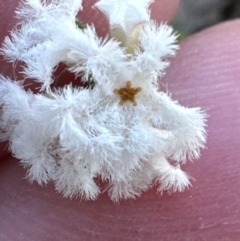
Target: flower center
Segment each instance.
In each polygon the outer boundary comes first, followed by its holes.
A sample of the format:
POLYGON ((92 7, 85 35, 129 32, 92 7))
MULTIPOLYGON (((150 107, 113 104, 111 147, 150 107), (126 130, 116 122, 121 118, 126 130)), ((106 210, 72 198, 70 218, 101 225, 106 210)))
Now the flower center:
POLYGON ((118 89, 114 89, 114 93, 118 94, 118 96, 119 94, 121 99, 119 103, 120 105, 124 105, 126 103, 124 102, 130 101, 134 104, 132 105, 135 106, 137 105, 137 103, 135 99, 135 95, 141 91, 143 89, 140 87, 136 88, 132 88, 131 85, 131 81, 128 81, 126 84, 126 86, 122 88, 118 89))

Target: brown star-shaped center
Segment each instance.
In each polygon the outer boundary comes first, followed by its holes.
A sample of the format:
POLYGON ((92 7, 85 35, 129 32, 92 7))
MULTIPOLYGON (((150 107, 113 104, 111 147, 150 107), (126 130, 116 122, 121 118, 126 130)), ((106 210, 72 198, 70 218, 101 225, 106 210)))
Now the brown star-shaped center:
POLYGON ((142 89, 141 87, 135 88, 131 88, 131 81, 129 81, 125 84, 127 85, 123 88, 113 90, 115 91, 113 92, 119 95, 120 95, 121 100, 119 104, 122 105, 126 102, 129 101, 131 101, 135 107, 137 104, 137 103, 135 99, 135 95, 141 91, 142 89))

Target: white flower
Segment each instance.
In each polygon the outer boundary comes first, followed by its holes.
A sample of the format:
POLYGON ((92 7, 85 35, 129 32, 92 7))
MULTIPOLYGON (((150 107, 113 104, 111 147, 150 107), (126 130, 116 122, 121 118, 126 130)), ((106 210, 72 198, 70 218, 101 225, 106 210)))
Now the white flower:
POLYGON ((20 60, 25 63, 24 73, 42 84, 42 93, 34 94, 30 91, 26 92, 21 84, 0 75, 0 140, 9 140, 9 147, 13 154, 28 170, 27 175, 30 181, 36 181, 41 184, 53 181, 57 190, 67 197, 76 197, 95 200, 101 192, 107 191, 113 201, 139 196, 154 184, 159 185, 158 191, 182 191, 190 185, 190 177, 179 168, 181 164, 200 156, 200 149, 204 147, 206 136, 205 128, 206 116, 199 108, 184 108, 166 94, 158 91, 158 79, 169 64, 166 57, 174 55, 177 48, 176 37, 171 27, 164 25, 159 26, 149 19, 148 7, 151 1, 147 0, 138 1, 102 0, 95 5, 108 16, 111 27, 120 26, 127 41, 123 43, 121 38, 103 39, 98 37, 93 26, 87 26, 82 31, 75 25, 75 16, 81 7, 81 1, 55 1, 49 2, 33 0, 26 0, 17 11, 20 22, 20 29, 11 31, 11 37, 6 37, 1 50, 6 59, 13 62, 20 60), (96 83, 93 88, 66 86, 61 89, 50 89, 53 71, 60 62, 65 62, 69 71, 87 81, 90 75, 96 83), (100 178, 108 183, 107 189, 103 190, 94 180, 100 178), (169 164, 168 159, 175 161, 175 165, 169 164))
POLYGON ((108 17, 111 28, 113 29, 120 26, 125 32, 128 35, 130 35, 136 26, 140 23, 148 22, 150 19, 150 15, 148 10, 147 9, 149 5, 154 1, 152 0, 138 0, 136 4, 136 0, 101 0, 94 5, 99 9, 108 17))
POLYGON ((137 4, 135 0, 101 0, 95 4, 95 8, 96 7, 104 13, 109 20, 111 36, 119 41, 123 47, 126 47, 127 52, 131 53, 134 52, 134 47, 138 44, 138 40, 142 25, 146 23, 150 20, 150 14, 148 10, 148 6, 154 1, 152 0, 139 0, 137 4))

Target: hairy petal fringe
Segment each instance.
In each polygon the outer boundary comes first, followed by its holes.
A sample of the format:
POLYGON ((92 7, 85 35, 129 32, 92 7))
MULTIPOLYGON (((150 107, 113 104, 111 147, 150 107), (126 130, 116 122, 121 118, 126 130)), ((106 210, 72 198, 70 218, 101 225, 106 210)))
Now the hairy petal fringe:
POLYGON ((189 181, 190 177, 190 176, 181 170, 179 163, 177 166, 173 166, 163 157, 162 156, 159 160, 155 161, 154 167, 156 172, 156 179, 160 184, 158 190, 161 194, 164 191, 168 191, 169 193, 179 191, 181 192, 190 185, 191 185, 189 181))

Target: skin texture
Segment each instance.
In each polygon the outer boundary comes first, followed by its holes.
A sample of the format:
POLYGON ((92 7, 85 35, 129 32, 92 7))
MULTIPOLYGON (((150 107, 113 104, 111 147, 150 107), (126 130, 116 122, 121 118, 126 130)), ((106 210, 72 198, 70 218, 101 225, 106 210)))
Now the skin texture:
MULTIPOLYGON (((202 151, 201 158, 193 163, 188 163, 182 168, 194 177, 193 186, 184 192, 170 195, 164 193, 163 195, 157 194, 154 188, 135 200, 122 201, 118 204, 113 204, 106 194, 101 195, 98 200, 89 202, 65 199, 55 192, 52 184, 42 188, 35 183, 31 185, 23 179, 25 172, 17 160, 8 155, 0 158, 0 240, 48 241, 57 240, 117 240, 127 240, 202 241, 208 240, 233 241, 239 240, 240 234, 240 174, 239 126, 240 122, 240 56, 240 21, 232 21, 208 29, 190 37, 183 41, 176 57, 172 59, 171 64, 161 82, 161 88, 170 92, 173 98, 178 100, 183 105, 191 107, 200 106, 208 113, 208 137, 207 148, 202 151)), ((178 5, 171 6, 169 1, 156 0, 153 16, 160 22, 162 12, 165 20, 170 20, 178 5)), ((17 1, 8 1, 4 0, 6 9, 0 15, 0 33, 1 40, 6 33, 5 24, 9 29, 12 24, 11 14, 17 1)), ((1 64, 1 72, 7 74, 7 65, 1 64)), ((92 16, 91 8, 86 18, 92 18, 96 19, 101 15, 92 16)), ((100 18, 105 28, 106 24, 104 18, 100 18)), ((177 1, 171 1, 171 4, 177 4, 177 1)), ((105 29, 99 32, 103 34, 105 29)))

